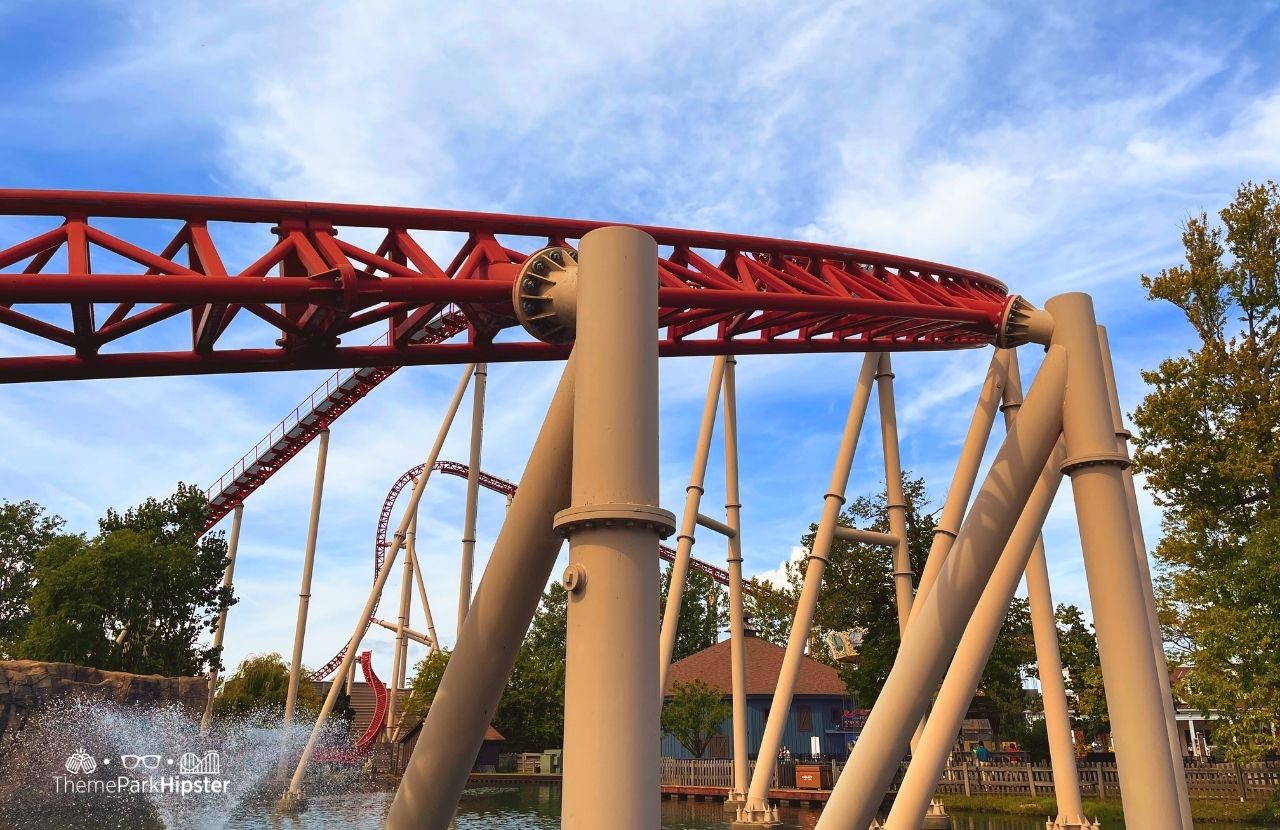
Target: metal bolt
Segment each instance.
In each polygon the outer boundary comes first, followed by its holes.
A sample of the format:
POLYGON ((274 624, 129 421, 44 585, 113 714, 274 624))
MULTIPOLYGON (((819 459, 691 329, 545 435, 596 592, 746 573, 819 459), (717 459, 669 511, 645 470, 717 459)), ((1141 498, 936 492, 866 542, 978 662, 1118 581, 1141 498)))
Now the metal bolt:
POLYGON ((534 272, 540 275, 546 273, 547 269, 547 265, 545 261, 540 259, 533 264, 532 269, 534 272))
POLYGON ((563 263, 563 256, 560 250, 553 250, 549 255, 552 260, 558 265, 563 263))
POLYGON ((534 279, 528 276, 522 283, 522 288, 527 292, 532 293, 538 291, 538 282, 534 279))
POLYGON ((586 577, 586 570, 581 564, 575 563, 569 565, 562 574, 562 585, 568 593, 576 593, 585 589, 586 577))

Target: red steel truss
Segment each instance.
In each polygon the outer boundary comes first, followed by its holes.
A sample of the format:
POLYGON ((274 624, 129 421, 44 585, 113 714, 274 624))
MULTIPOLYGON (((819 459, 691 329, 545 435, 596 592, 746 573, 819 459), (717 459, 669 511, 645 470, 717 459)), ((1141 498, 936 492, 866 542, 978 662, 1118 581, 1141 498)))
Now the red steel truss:
MULTIPOLYGON (((0 252, 0 328, 28 336, 5 338, 7 353, 0 352, 0 382, 289 370, 562 359, 569 347, 502 335, 515 325, 511 283, 527 255, 548 245, 566 246, 603 222, 418 209, 228 198, 85 192, 0 190, 0 215, 23 217, 12 225, 22 238, 0 252), (466 338, 433 343, 424 328, 452 306, 465 322, 466 338), (377 325, 387 336, 373 345, 343 345, 343 339, 377 325)), ((837 246, 677 229, 642 227, 660 243, 660 354, 685 355, 932 350, 971 347, 993 342, 1007 294, 1004 284, 983 274, 926 261, 837 246)))

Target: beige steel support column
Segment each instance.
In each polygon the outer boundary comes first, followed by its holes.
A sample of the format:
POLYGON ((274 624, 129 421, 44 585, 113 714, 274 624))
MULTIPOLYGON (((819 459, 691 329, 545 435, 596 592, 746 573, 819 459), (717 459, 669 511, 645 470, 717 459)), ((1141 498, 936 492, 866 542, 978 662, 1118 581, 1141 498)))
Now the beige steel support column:
POLYGON ((387 580, 396 558, 404 547, 409 524, 417 513, 422 496, 434 465, 438 458, 474 369, 474 365, 468 365, 463 371, 422 472, 415 482, 409 497, 409 502, 394 534, 382 567, 376 578, 361 616, 357 620, 353 635, 348 641, 341 664, 334 674, 334 678, 282 802, 285 807, 301 803, 303 796, 301 785, 306 765, 313 754, 324 726, 335 704, 342 685, 339 680, 348 677, 348 691, 354 669, 356 653, 376 603, 387 580))
POLYGON ((473 586, 474 556, 483 434, 483 426, 487 371, 486 364, 480 362, 476 366, 473 387, 473 403, 463 538, 462 548, 457 631, 462 631, 463 622, 470 606, 473 586))
MULTIPOLYGON (((1055 613, 1042 534, 1035 541, 1025 572, 1046 728, 1058 812, 1055 820, 1047 823, 1046 830, 1092 830, 1096 826, 1087 820, 1083 810, 1068 703, 1063 675, 1055 613)), ((1016 350, 1007 350, 1009 358, 1009 371, 1003 406, 1006 426, 1011 424, 1022 404, 1022 388, 1016 350)))
POLYGON ((777 811, 768 804, 767 795, 772 781, 773 761, 781 747, 782 737, 790 712, 791 702, 821 589, 822 577, 845 495, 858 440, 865 418, 879 357, 876 353, 867 353, 864 358, 850 406, 828 489, 824 496, 824 505, 809 558, 782 665, 757 756, 758 761, 752 776, 746 803, 733 827, 757 825, 778 826, 777 811))
POLYGON ((704 485, 709 451, 725 368, 725 357, 719 356, 714 359, 703 409, 680 528, 678 533, 675 558, 671 565, 671 574, 660 634, 659 681, 658 695, 660 704, 665 694, 667 677, 678 629, 680 609, 689 567, 689 563, 704 485))
MULTIPOLYGON (((1192 830, 1193 823, 1185 774, 1185 765, 1168 672, 1168 664, 1163 648, 1163 635, 1156 606, 1145 539, 1143 534, 1136 493, 1136 488, 1131 466, 1125 466, 1122 473, 1133 532, 1133 545, 1143 590, 1156 673, 1162 689, 1169 690, 1161 699, 1165 719, 1171 757, 1178 794, 1183 830, 1192 830)), ((1130 435, 1124 424, 1105 327, 1098 326, 1098 334, 1118 451, 1128 460, 1128 442, 1130 435)))
POLYGON ((573 425, 574 357, 570 358, 546 415, 467 616, 387 818, 387 830, 445 830, 449 826, 524 637, 546 585, 563 540, 552 526, 554 514, 569 503, 573 425))
POLYGON ((389 550, 383 567, 369 593, 361 615, 350 638, 341 663, 335 675, 335 681, 331 685, 288 788, 281 800, 281 805, 286 807, 299 804, 304 799, 301 786, 306 766, 313 754, 322 729, 333 709, 341 686, 337 679, 343 677, 353 668, 357 651, 375 604, 383 589, 402 545, 398 541, 389 550))
POLYGON ((1162 688, 1153 660, 1154 650, 1139 566, 1134 555, 1132 522, 1123 474, 1128 461, 1117 449, 1104 365, 1091 298, 1084 293, 1068 293, 1049 299, 1045 309, 1054 319, 1053 343, 1065 347, 1069 353, 1068 386, 1063 412, 1068 458, 1063 471, 1070 474, 1116 752, 1121 794, 1128 822, 1142 827, 1181 828, 1182 818, 1161 698, 1171 694, 1167 686, 1162 688))
POLYGON ((967 624, 941 688, 937 695, 905 776, 898 789, 885 826, 886 830, 918 830, 921 825, 994 645, 1062 478, 1060 467, 1065 454, 1060 443, 1043 470, 1011 534, 967 624))
POLYGON ((931 589, 959 531, 969 502, 1009 372, 1011 350, 997 349, 991 360, 961 451, 917 588, 913 610, 931 589))
POLYGON ((906 505, 903 491, 899 444, 898 438, 891 357, 887 352, 881 354, 876 378, 886 483, 886 505, 891 534, 897 538, 892 557, 896 601, 900 633, 905 631, 912 607, 914 574, 911 566, 906 521, 906 505))
POLYGON ((724 403, 722 413, 724 436, 726 523, 733 532, 728 538, 727 570, 729 575, 730 633, 733 748, 733 785, 728 794, 725 807, 735 809, 744 803, 749 783, 748 734, 746 688, 744 609, 742 579, 743 561, 741 535, 736 396, 736 357, 728 356, 725 361, 723 380, 724 403))
POLYGON ((659 508, 657 247, 653 237, 632 228, 610 227, 591 231, 582 238, 579 259, 576 353, 579 361, 574 408, 572 507, 556 515, 556 525, 569 538, 569 565, 564 576, 568 602, 562 826, 565 830, 655 830, 660 824, 659 754, 658 631, 656 624, 659 578, 654 558, 659 538, 674 531, 675 516, 659 508))
POLYGON ((954 652, 964 627, 1062 430, 1061 413, 1067 366, 1064 349, 1051 349, 1030 392, 1021 417, 1014 424, 998 452, 930 592, 917 598, 915 613, 902 640, 898 655, 863 731, 817 825, 817 830, 860 830, 869 826, 908 746, 909 740, 954 652))
POLYGON ((302 572, 294 640, 289 670, 289 679, 282 723, 287 726, 292 722, 301 675, 302 658, 311 592, 311 585, 321 509, 330 432, 326 427, 320 432, 309 524, 302 572))
MULTIPOLYGON (((228 545, 228 563, 223 573, 222 588, 227 589, 232 586, 244 509, 243 502, 235 507, 228 545)), ((208 734, 211 722, 214 697, 216 691, 219 672, 216 667, 210 670, 208 697, 200 725, 200 734, 203 736, 208 734)), ((221 648, 224 638, 229 608, 223 607, 219 614, 213 637, 212 648, 221 657, 221 648)))
MULTIPOLYGON (((387 703, 387 715, 384 725, 384 735, 390 740, 394 741, 399 730, 397 716, 399 712, 398 699, 400 690, 403 686, 408 640, 406 632, 409 624, 409 608, 413 579, 413 561, 411 556, 405 555, 404 560, 394 648, 391 687, 387 703)), ((416 534, 418 516, 414 513, 407 533, 406 546, 412 548, 416 534)))
POLYGON ((413 572, 419 598, 423 609, 427 627, 427 634, 430 640, 430 649, 433 654, 440 651, 439 640, 436 631, 431 610, 422 575, 422 568, 419 562, 416 551, 416 545, 411 544, 408 548, 408 554, 413 564, 413 572))

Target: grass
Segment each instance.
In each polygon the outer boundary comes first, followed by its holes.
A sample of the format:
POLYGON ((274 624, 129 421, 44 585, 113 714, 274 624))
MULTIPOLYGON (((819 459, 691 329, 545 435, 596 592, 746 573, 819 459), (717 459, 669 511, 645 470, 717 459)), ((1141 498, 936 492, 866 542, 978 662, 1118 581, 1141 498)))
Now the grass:
MULTIPOLYGON (((1036 798, 1025 796, 983 796, 941 795, 941 799, 947 809, 959 812, 982 812, 1040 817, 1056 815, 1056 803, 1052 797, 1036 798)), ((1193 818, 1197 822, 1218 822, 1261 823, 1274 820, 1262 801, 1244 802, 1225 800, 1198 800, 1191 801, 1193 818)), ((1116 822, 1124 817, 1119 799, 1094 800, 1085 799, 1084 810, 1089 819, 1097 818, 1105 827, 1108 822, 1116 822)))

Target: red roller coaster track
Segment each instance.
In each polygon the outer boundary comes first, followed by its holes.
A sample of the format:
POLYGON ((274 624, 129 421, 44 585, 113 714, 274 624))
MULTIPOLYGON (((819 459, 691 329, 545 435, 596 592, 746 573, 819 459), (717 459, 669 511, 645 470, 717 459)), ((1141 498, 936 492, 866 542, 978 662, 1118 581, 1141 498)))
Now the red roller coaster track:
MULTIPOLYGON (((9 354, 0 353, 0 382, 451 363, 563 359, 569 347, 522 339, 495 339, 516 323, 511 298, 512 279, 528 254, 549 244, 562 245, 608 223, 420 209, 227 198, 112 193, 0 190, 0 214, 25 218, 13 228, 42 227, 0 250, 0 327, 30 336, 7 339, 9 354), (466 325, 466 342, 429 342, 422 330, 454 304, 466 325), (341 345, 343 337, 376 324, 386 329, 386 340, 372 345, 341 345)), ((1007 295, 1004 284, 976 272, 909 258, 837 246, 644 226, 660 245, 660 354, 683 355, 932 350, 970 347, 993 342, 1007 295)))
POLYGON ((388 695, 385 684, 377 677, 372 667, 372 652, 366 651, 360 653, 358 660, 366 682, 373 692, 375 705, 369 725, 353 747, 332 747, 320 748, 313 757, 315 761, 323 763, 354 763, 369 752, 381 733, 385 721, 388 708, 388 695))

